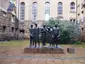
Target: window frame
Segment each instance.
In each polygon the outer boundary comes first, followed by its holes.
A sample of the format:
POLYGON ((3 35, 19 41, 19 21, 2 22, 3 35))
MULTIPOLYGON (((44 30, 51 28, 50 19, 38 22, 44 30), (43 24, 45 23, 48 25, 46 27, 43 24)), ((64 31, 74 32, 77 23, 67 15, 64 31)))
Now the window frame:
POLYGON ((76 11, 76 6, 75 2, 71 2, 70 5, 70 11, 71 13, 75 13, 76 11))
POLYGON ((20 5, 20 20, 23 21, 25 20, 25 2, 21 2, 20 5))
POLYGON ((32 5, 32 19, 33 21, 37 21, 37 17, 38 9, 38 3, 37 2, 33 2, 32 5))
POLYGON ((58 16, 64 15, 63 14, 63 3, 62 2, 58 2, 57 11, 58 16))
POLYGON ((46 1, 48 2, 45 2, 45 21, 48 21, 50 18, 50 2, 46 1), (48 17, 48 18, 47 19, 47 17, 48 17))

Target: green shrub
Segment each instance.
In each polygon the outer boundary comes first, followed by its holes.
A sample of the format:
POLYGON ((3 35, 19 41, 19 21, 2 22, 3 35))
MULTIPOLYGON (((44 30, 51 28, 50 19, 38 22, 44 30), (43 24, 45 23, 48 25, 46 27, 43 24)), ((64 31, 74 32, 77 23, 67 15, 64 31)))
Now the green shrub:
POLYGON ((63 44, 72 44, 70 43, 74 44, 79 42, 78 41, 80 40, 80 31, 79 24, 74 22, 71 22, 67 20, 61 20, 53 18, 51 18, 48 22, 44 23, 48 26, 54 27, 56 23, 59 27, 60 29, 60 43, 63 44))
POLYGON ((60 43, 63 44, 68 44, 69 43, 71 39, 68 31, 67 30, 63 30, 60 35, 60 43))
POLYGON ((81 42, 79 41, 75 41, 71 44, 81 44, 81 42))

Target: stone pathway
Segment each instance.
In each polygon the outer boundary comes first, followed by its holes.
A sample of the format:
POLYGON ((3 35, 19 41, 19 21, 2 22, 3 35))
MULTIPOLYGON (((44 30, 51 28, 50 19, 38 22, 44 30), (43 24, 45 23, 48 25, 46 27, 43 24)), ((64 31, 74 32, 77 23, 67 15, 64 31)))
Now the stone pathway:
MULTIPOLYGON (((37 58, 39 59, 43 59, 56 60, 75 60, 82 59, 80 60, 84 59, 85 61, 85 57, 84 56, 82 57, 49 57, 37 56, 8 56, 4 55, 6 56, 0 56, 0 58, 23 58, 24 59, 28 58, 31 59, 29 58, 33 59, 37 58)), ((50 53, 50 55, 51 55, 51 54, 50 53)))
POLYGON ((1 61, 0 59, 0 64, 85 64, 85 59, 74 59, 70 60, 66 59, 62 60, 58 59, 49 59, 35 58, 16 58, 6 59, 5 57, 4 61, 1 61))
POLYGON ((68 54, 66 50, 68 48, 66 47, 70 47, 69 46, 65 46, 63 47, 65 51, 65 54, 27 54, 23 53, 24 47, 0 47, 0 64, 85 64, 85 48, 74 48, 76 49, 76 53, 74 54, 68 54))

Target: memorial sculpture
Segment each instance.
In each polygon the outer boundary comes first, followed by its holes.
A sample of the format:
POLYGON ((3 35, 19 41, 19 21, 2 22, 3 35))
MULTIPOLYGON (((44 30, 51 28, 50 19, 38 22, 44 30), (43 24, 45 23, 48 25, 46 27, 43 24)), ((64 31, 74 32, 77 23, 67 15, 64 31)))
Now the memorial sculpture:
POLYGON ((29 29, 30 33, 30 46, 24 49, 24 52, 27 53, 57 53, 61 54, 64 53, 63 48, 58 46, 59 42, 59 35, 60 35, 59 31, 59 27, 56 25, 53 27, 47 27, 44 25, 43 24, 43 28, 41 28, 37 27, 37 24, 31 25, 31 28, 29 29), (41 41, 42 45, 41 47, 40 43, 41 41), (49 46, 45 44, 47 44, 48 42, 49 46), (40 37, 40 35, 41 35, 41 36, 40 37))
POLYGON ((34 28, 32 24, 31 27, 29 30, 30 31, 30 48, 31 46, 35 46, 36 47, 38 45, 40 47, 40 41, 42 42, 42 46, 46 46, 46 42, 48 42, 50 46, 55 46, 56 45, 56 49, 59 41, 59 27, 56 24, 55 27, 47 27, 44 24, 43 27, 40 32, 40 28, 37 27, 37 24, 34 25, 34 28), (41 37, 38 36, 41 35, 41 37), (41 40, 40 39, 41 38, 41 40), (40 33, 41 32, 41 33, 40 33))

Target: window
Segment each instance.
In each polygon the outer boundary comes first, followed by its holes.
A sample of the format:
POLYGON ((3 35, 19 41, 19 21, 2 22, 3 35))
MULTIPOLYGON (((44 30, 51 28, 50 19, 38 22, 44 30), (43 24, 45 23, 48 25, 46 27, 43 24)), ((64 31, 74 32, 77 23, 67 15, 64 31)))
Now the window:
POLYGON ((75 12, 75 3, 73 2, 70 3, 70 8, 71 12, 75 12))
POLYGON ((25 3, 23 2, 21 2, 20 7, 20 20, 25 20, 25 3))
POLYGON ((81 28, 83 32, 84 29, 85 28, 81 28))
POLYGON ((33 2, 32 7, 32 17, 33 19, 31 20, 36 21, 37 13, 37 2, 33 2))
POLYGON ((81 11, 82 15, 84 12, 85 11, 81 11))
POLYGON ((83 5, 84 9, 85 7, 85 2, 83 5))
POLYGON ((80 16, 80 13, 77 15, 80 16))
POLYGON ((47 2, 45 4, 45 20, 48 21, 50 17, 50 4, 51 3, 47 2))
POLYGON ((83 16, 81 20, 83 22, 85 22, 85 17, 83 16))
POLYGON ((6 26, 3 26, 3 30, 1 31, 5 32, 6 28, 6 26))
POLYGON ((77 20, 73 19, 73 23, 74 22, 77 20))
POLYGON ((75 23, 76 21, 76 19, 72 18, 71 17, 70 22, 71 22, 75 23))
POLYGON ((26 31, 22 29, 21 31, 20 29, 20 33, 24 33, 26 31))
POLYGON ((62 2, 59 2, 58 5, 58 15, 62 15, 63 13, 63 6, 62 2))
POLYGON ((11 32, 14 32, 14 27, 11 27, 11 32))
POLYGON ((70 22, 72 22, 72 19, 70 19, 70 22))
POLYGON ((14 17, 11 17, 11 22, 14 22, 14 17))

